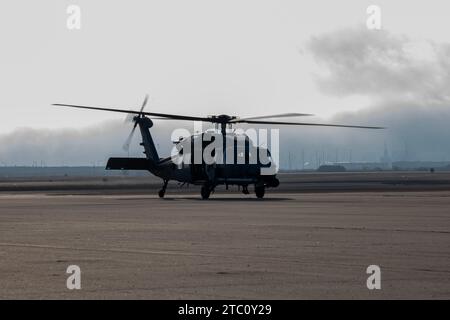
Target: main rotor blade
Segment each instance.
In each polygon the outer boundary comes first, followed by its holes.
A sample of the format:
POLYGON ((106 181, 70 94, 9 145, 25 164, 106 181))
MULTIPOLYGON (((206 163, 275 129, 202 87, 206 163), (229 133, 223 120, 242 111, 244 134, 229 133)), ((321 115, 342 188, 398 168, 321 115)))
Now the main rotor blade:
MULTIPOLYGON (((131 114, 127 115, 124 121, 124 123, 129 123, 134 122, 134 120, 135 114, 131 114)), ((174 119, 167 118, 155 117, 151 117, 151 119, 152 121, 157 120, 172 120, 174 119)))
POLYGON ((314 116, 313 114, 299 113, 285 113, 281 114, 278 114, 261 116, 249 117, 241 118, 229 121, 232 123, 237 122, 244 120, 251 120, 262 119, 273 118, 292 117, 310 116, 314 116))
POLYGON ((123 113, 139 114, 158 117, 171 119, 178 120, 201 121, 211 122, 211 118, 179 115, 173 114, 169 114, 150 112, 143 112, 132 110, 117 109, 109 108, 105 108, 85 106, 78 105, 64 104, 52 104, 55 106, 60 106, 76 108, 95 110, 107 111, 123 113))
POLYGON ((367 126, 346 125, 336 124, 331 124, 311 123, 289 122, 268 121, 248 120, 245 120, 241 121, 235 121, 240 123, 257 124, 264 124, 285 125, 291 125, 310 126, 314 126, 335 127, 352 128, 369 129, 387 129, 383 127, 367 126))
MULTIPOLYGON (((152 116, 156 117, 160 117, 160 120, 166 119, 181 120, 196 121, 200 121, 216 123, 220 123, 222 122, 209 117, 202 117, 188 116, 172 114, 159 113, 151 112, 143 112, 131 110, 118 109, 106 108, 94 107, 77 105, 65 104, 52 104, 55 106, 62 106, 76 108, 95 110, 107 111, 132 114, 152 116)), ((234 119, 230 121, 225 121, 228 123, 237 123, 260 124, 290 125, 314 126, 337 127, 351 128, 374 129, 385 129, 384 127, 362 126, 331 124, 310 123, 290 122, 266 121, 243 119, 234 119)))

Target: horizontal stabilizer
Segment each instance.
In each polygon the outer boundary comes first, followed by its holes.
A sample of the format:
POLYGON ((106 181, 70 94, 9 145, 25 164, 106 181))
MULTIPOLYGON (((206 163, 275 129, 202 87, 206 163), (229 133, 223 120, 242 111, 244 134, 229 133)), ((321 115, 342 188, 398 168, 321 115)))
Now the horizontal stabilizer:
POLYGON ((145 158, 109 158, 109 159, 106 166, 106 170, 149 170, 149 169, 151 165, 149 160, 145 158))

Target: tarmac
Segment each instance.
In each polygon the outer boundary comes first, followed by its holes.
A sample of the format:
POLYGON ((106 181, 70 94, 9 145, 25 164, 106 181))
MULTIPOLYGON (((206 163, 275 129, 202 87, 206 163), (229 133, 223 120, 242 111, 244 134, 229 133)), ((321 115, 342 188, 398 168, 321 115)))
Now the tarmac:
POLYGON ((1 181, 0 186, 0 243, 0 299, 408 299, 450 299, 450 180, 447 174, 398 173, 374 175, 329 174, 317 175, 281 175, 282 188, 268 192, 263 200, 234 191, 219 190, 207 201, 201 200, 196 188, 168 191, 165 199, 159 199, 151 187, 144 180, 96 181, 64 181, 56 179, 51 181, 1 181), (66 285, 68 265, 78 265, 81 270, 81 290, 69 290, 66 285), (367 289, 368 265, 379 265, 381 289, 367 289), (98 183, 96 188, 86 187, 98 183))

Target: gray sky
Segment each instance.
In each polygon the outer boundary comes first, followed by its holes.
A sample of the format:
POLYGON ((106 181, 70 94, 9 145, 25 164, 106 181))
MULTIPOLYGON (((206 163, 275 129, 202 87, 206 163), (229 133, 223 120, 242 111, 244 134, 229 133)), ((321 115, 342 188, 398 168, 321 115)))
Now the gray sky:
MULTIPOLYGON (((406 146, 415 152, 417 159, 448 159, 449 113, 450 82, 448 2, 435 0, 421 1, 363 1, 359 0, 319 1, 210 1, 154 1, 18 0, 3 1, 0 7, 0 35, 3 43, 0 52, 0 84, 3 90, 0 96, 0 161, 9 163, 42 158, 48 163, 87 163, 104 160, 108 155, 117 155, 129 128, 121 123, 124 115, 51 107, 51 103, 71 103, 110 107, 138 108, 147 92, 151 97, 147 110, 197 115, 226 114, 243 116, 285 112, 307 112, 316 114, 324 120, 354 124, 388 125, 390 130, 383 133, 366 133, 336 129, 299 128, 286 130, 281 142, 293 139, 300 145, 315 149, 360 148, 361 159, 376 160, 385 141, 400 160, 406 146), (73 31, 66 29, 66 8, 70 3, 81 6, 82 29, 73 31), (367 17, 366 8, 373 3, 381 7, 382 31, 368 31, 365 25, 367 17)), ((168 129, 158 129, 156 134, 167 140, 168 129)))
MULTIPOLYGON (((0 13, 0 29, 2 44, 0 55, 0 84, 3 89, 0 98, 0 133, 7 133, 18 127, 46 128, 75 127, 95 124, 102 120, 119 119, 121 115, 73 110, 59 110, 49 106, 52 102, 80 103, 104 106, 137 107, 146 92, 151 93, 151 110, 204 115, 218 113, 246 115, 276 112, 310 112, 326 117, 343 110, 356 110, 369 106, 374 98, 361 92, 355 95, 339 96, 324 94, 316 84, 314 75, 321 71, 304 47, 311 37, 358 25, 365 25, 367 6, 374 2, 357 0, 351 1, 209 1, 117 1, 55 0, 30 1, 2 1, 0 13), (70 31, 66 28, 66 9, 69 4, 78 4, 82 11, 82 30, 70 31)), ((405 34, 418 41, 429 39, 440 42, 450 42, 448 31, 447 1, 376 1, 382 10, 382 27, 395 34, 405 34)))

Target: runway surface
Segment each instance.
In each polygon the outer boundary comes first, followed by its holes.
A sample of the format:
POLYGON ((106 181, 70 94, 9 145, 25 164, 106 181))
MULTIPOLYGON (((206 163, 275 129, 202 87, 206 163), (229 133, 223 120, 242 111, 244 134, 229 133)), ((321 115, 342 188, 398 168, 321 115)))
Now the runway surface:
POLYGON ((382 191, 372 192, 286 192, 270 193, 262 200, 236 193, 217 193, 208 201, 200 200, 198 194, 186 193, 169 194, 165 200, 152 195, 127 193, 81 194, 37 192, 19 193, 0 193, 0 298, 65 299, 117 298, 174 299, 223 299, 234 298, 263 299, 348 298, 352 299, 409 298, 450 299, 450 191, 382 191), (81 269, 81 290, 67 290, 66 285, 66 267, 77 264, 81 269), (370 264, 381 267, 381 290, 368 290, 366 269, 370 264))

